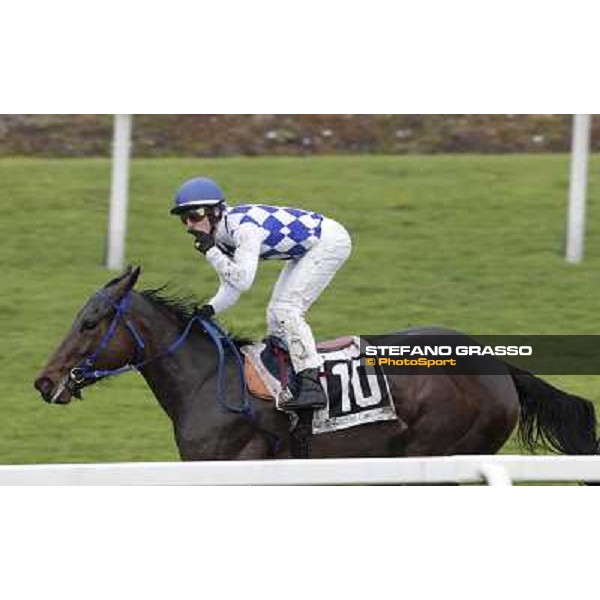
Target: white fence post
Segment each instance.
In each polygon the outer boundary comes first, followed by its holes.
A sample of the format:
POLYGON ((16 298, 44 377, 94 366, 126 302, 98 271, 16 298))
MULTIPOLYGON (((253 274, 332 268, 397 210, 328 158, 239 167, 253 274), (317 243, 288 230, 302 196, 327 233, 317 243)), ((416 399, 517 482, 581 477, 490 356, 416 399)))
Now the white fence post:
POLYGON ((502 465, 485 463, 480 468, 482 476, 487 484, 491 486, 512 486, 512 481, 507 471, 502 465))
POLYGON ((570 184, 566 250, 566 260, 571 263, 576 263, 582 261, 585 233, 585 218, 588 162, 591 128, 591 114, 575 114, 573 121, 573 131, 571 157, 570 184))
POLYGON ((107 250, 106 267, 113 270, 119 270, 123 268, 125 255, 125 246, 127 223, 128 189, 129 175, 129 162, 130 156, 132 115, 124 114, 115 115, 113 137, 112 162, 112 173, 107 250))

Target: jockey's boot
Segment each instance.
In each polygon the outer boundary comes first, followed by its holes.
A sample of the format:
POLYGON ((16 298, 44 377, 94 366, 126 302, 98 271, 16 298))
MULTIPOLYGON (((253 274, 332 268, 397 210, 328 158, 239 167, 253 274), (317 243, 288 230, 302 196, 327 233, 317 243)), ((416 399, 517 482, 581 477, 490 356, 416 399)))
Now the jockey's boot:
POLYGON ((311 409, 324 408, 327 403, 326 396, 319 380, 319 368, 310 368, 297 373, 292 382, 288 387, 290 393, 283 393, 278 400, 278 409, 286 411, 294 411, 306 409, 311 409))

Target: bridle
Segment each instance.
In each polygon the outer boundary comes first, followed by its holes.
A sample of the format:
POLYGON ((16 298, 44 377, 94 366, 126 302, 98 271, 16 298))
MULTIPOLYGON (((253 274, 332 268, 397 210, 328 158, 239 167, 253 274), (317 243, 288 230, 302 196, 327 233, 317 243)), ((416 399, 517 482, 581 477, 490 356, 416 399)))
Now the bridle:
POLYGON ((112 320, 95 351, 69 372, 69 381, 77 387, 84 383, 92 383, 107 376, 118 374, 139 368, 145 362, 143 359, 134 365, 128 364, 118 369, 110 370, 94 370, 95 364, 101 352, 107 347, 114 336, 121 320, 134 339, 137 357, 143 354, 145 347, 143 339, 132 322, 126 316, 131 304, 131 291, 124 295, 117 304, 105 293, 100 291, 95 294, 116 310, 112 320))
POLYGON ((108 295, 101 291, 96 294, 115 310, 112 320, 94 352, 70 370, 66 386, 74 396, 78 397, 84 384, 92 384, 106 377, 119 375, 131 371, 138 371, 142 368, 165 357, 172 356, 185 342, 194 324, 198 323, 205 333, 209 336, 216 346, 219 356, 217 384, 217 401, 228 411, 253 416, 253 409, 247 394, 243 360, 237 347, 229 335, 215 322, 195 314, 191 317, 182 332, 167 349, 150 357, 144 358, 146 346, 142 337, 131 320, 127 317, 132 301, 132 293, 130 289, 118 302, 114 302, 108 295), (115 369, 100 370, 95 368, 99 354, 108 347, 121 321, 131 335, 135 343, 136 356, 134 362, 115 369), (242 401, 240 407, 231 406, 226 403, 224 397, 224 380, 225 350, 222 342, 225 341, 235 356, 239 371, 242 401))

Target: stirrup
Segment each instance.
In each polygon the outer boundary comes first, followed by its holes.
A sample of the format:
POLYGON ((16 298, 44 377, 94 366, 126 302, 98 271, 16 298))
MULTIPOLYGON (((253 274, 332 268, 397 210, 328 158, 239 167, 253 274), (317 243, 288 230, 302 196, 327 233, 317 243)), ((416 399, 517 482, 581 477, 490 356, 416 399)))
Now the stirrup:
POLYGON ((294 412, 300 410, 316 410, 325 408, 327 404, 327 400, 324 391, 317 401, 309 402, 303 401, 303 396, 301 395, 296 397, 287 386, 281 392, 276 399, 276 405, 279 410, 286 412, 294 412))

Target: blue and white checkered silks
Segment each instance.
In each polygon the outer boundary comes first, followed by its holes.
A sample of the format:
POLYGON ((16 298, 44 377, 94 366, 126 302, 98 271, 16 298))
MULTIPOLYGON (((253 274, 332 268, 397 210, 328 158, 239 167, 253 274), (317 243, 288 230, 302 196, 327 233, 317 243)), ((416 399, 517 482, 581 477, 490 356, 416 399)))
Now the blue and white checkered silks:
POLYGON ((234 248, 232 236, 237 228, 246 223, 252 223, 260 227, 264 232, 260 253, 261 259, 296 259, 301 257, 320 240, 323 215, 316 213, 299 209, 258 204, 248 204, 227 208, 224 221, 224 231, 217 239, 219 246, 228 254, 233 254, 234 248))

